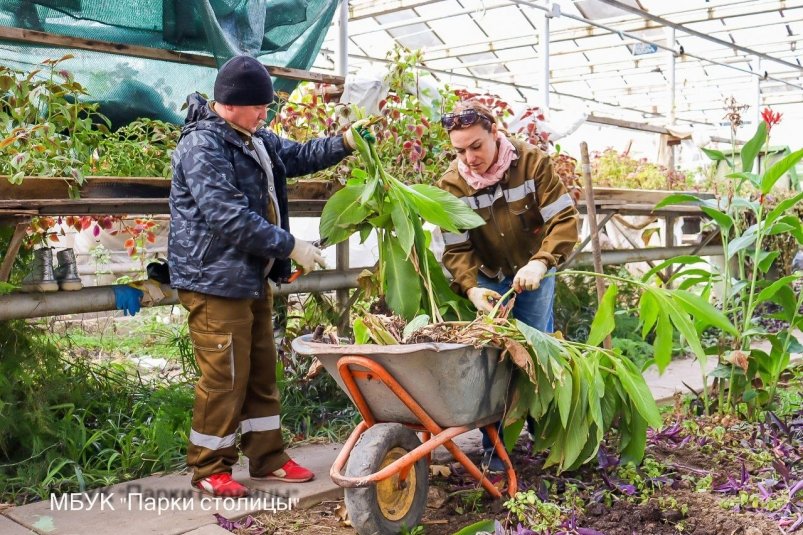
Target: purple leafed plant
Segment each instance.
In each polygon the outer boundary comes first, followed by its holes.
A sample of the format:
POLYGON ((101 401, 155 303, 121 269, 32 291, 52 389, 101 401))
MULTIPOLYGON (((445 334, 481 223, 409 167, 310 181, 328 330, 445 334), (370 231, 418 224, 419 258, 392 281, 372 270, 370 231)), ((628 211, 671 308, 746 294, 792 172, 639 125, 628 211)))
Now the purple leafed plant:
POLYGON ((219 526, 231 532, 238 530, 247 530, 248 535, 261 535, 265 533, 265 529, 256 525, 254 518, 250 515, 239 521, 233 521, 226 518, 219 514, 215 513, 214 516, 216 519, 219 526))

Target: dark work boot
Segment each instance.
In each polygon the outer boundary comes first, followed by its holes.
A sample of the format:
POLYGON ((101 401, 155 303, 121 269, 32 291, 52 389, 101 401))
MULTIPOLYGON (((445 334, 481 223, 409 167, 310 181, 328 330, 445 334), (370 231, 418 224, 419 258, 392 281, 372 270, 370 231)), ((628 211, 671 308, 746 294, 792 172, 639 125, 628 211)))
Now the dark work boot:
POLYGON ((21 284, 22 291, 27 292, 54 292, 58 290, 59 286, 54 276, 53 265, 52 249, 48 247, 44 247, 34 251, 34 259, 29 272, 24 278, 21 284))
POLYGON ((58 267, 55 268, 54 273, 60 289, 67 291, 73 291, 82 289, 82 283, 80 278, 77 273, 77 267, 74 252, 72 248, 68 248, 57 253, 58 267))

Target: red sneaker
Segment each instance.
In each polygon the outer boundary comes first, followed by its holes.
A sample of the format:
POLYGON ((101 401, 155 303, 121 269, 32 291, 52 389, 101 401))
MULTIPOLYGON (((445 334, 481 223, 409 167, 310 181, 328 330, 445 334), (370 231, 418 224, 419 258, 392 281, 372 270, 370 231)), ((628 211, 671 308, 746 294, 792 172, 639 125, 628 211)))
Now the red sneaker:
POLYGON ((286 462, 282 467, 264 476, 251 476, 251 479, 261 481, 275 480, 289 482, 304 482, 312 480, 315 476, 313 472, 299 465, 291 459, 286 462))
POLYGON ((202 491, 213 496, 222 497, 243 497, 249 495, 249 489, 238 482, 233 480, 230 473, 217 473, 202 479, 194 483, 193 486, 202 491))

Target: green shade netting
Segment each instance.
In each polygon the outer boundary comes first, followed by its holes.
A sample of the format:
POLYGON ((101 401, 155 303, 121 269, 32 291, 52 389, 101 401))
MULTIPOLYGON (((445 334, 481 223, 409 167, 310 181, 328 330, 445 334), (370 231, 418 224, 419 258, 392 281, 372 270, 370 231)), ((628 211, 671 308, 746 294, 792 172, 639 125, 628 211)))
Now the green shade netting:
MULTIPOLYGON (((35 30, 59 35, 214 56, 218 67, 235 54, 247 53, 259 58, 264 64, 308 70, 312 67, 337 7, 338 0, 75 0, 0 0, 0 26, 35 30)), ((10 67, 27 71, 36 68, 42 60, 58 58, 70 54, 76 57, 63 62, 59 67, 70 71, 100 105, 100 111, 110 118, 115 128, 142 116, 181 124, 184 118, 180 110, 187 94, 196 91, 211 95, 216 69, 112 54, 4 41, 0 41, 0 62, 10 67)), ((299 82, 274 78, 275 91, 291 92, 299 82)))

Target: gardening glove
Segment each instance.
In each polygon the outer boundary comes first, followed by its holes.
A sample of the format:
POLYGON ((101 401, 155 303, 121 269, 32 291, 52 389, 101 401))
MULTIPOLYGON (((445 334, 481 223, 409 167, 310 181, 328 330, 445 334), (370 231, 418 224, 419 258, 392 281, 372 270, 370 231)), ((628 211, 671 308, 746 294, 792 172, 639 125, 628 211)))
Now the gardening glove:
POLYGON ((115 296, 115 305, 117 309, 124 311, 124 315, 129 316, 127 315, 133 316, 140 311, 141 306, 140 301, 143 295, 142 291, 127 285, 115 285, 113 289, 115 296))
POLYGON ((296 238, 294 247, 289 256, 304 272, 308 273, 312 271, 317 263, 323 269, 325 264, 321 249, 308 242, 296 238))
POLYGON ((147 280, 136 281, 129 284, 132 287, 142 291, 143 295, 140 303, 147 306, 161 301, 165 296, 160 284, 156 281, 152 279, 145 279, 147 280))
POLYGON ((368 125, 371 119, 361 119, 351 124, 348 130, 343 134, 344 142, 350 150, 355 150, 357 146, 355 141, 353 132, 356 130, 359 135, 368 143, 375 143, 376 139, 373 133, 368 125))
POLYGON ((472 303, 479 312, 490 313, 495 305, 503 297, 497 292, 492 290, 479 287, 472 287, 467 292, 467 296, 472 303))
POLYGON ((548 270, 547 264, 540 260, 532 260, 517 272, 514 278, 513 285, 514 290, 519 293, 525 290, 530 291, 536 290, 540 285, 542 279, 548 270))

